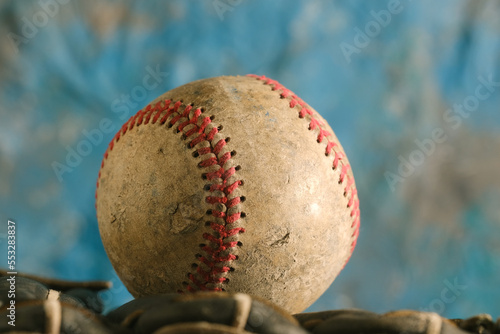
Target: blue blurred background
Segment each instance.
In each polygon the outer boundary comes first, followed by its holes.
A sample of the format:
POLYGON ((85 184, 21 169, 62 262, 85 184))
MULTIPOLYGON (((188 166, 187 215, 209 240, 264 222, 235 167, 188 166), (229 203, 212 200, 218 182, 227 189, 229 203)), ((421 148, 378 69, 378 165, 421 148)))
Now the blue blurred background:
POLYGON ((355 307, 382 312, 401 308, 434 311, 448 317, 465 317, 484 312, 500 316, 500 50, 500 0, 309 1, 208 0, 204 1, 86 1, 66 0, 0 1, 0 212, 1 254, 6 254, 6 222, 9 217, 17 222, 18 271, 71 280, 107 279, 113 281, 114 288, 100 296, 109 311, 131 298, 114 273, 101 244, 94 209, 95 184, 101 158, 115 131, 135 112, 163 92, 193 80, 220 75, 263 74, 283 83, 325 116, 345 148, 353 167, 361 201, 361 234, 352 259, 328 291, 308 311, 355 307), (106 132, 99 127, 103 119, 110 120, 114 131, 106 132), (89 147, 85 133, 102 133, 89 147), (156 81, 145 87, 143 79, 153 71, 156 81), (67 162, 68 153, 80 151, 80 159, 67 162))

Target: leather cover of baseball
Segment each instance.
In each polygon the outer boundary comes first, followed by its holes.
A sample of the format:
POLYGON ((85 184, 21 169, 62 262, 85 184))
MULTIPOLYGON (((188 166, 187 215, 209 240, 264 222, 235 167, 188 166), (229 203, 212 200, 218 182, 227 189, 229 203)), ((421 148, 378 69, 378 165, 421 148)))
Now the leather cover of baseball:
POLYGON ((276 81, 260 76, 223 76, 192 82, 167 92, 156 99, 126 122, 110 143, 102 163, 96 189, 96 206, 100 232, 105 249, 117 273, 133 296, 206 290, 216 291, 243 292, 272 301, 292 313, 301 312, 315 301, 329 286, 347 262, 355 246, 359 228, 359 202, 351 169, 341 146, 327 122, 311 107, 276 81))

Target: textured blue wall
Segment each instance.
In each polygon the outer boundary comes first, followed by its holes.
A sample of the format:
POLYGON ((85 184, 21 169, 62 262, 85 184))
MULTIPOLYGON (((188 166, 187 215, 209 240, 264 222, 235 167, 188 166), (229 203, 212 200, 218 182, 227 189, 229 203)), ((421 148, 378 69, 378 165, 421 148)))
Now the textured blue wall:
MULTIPOLYGON (((41 0, 37 1, 2 1, 0 15, 0 233, 6 232, 6 218, 14 218, 18 225, 18 270, 66 279, 111 279, 116 287, 101 296, 110 310, 130 298, 114 273, 100 242, 94 207, 95 182, 102 156, 110 139, 125 120, 152 99, 167 90, 196 79, 221 75, 264 74, 283 83, 325 116, 343 144, 353 166, 361 201, 362 223, 360 238, 352 260, 324 296, 309 311, 353 307, 381 312, 404 308, 436 311, 447 317, 464 317, 483 312, 500 315, 500 205, 500 1, 427 0, 323 2, 317 1, 252 1, 236 0, 120 2, 112 1, 41 0), (159 71, 157 87, 147 90, 142 83, 149 71, 159 71), (66 161, 68 152, 79 149, 88 152, 81 160, 66 161), (103 134, 90 146, 83 147, 87 132, 103 134), (68 169, 54 172, 54 162, 66 165, 68 169), (99 128, 107 119, 113 130, 99 128)), ((1 253, 7 252, 5 234, 0 238, 1 253)))

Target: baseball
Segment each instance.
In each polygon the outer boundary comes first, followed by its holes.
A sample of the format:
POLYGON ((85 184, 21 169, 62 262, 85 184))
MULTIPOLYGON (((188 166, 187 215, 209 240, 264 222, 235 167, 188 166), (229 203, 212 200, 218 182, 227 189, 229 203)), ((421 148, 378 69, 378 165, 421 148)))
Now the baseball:
POLYGON ((247 293, 270 301, 293 313, 301 312, 315 301, 330 285, 349 259, 357 240, 360 221, 359 203, 353 175, 347 158, 331 127, 314 109, 278 82, 262 76, 216 77, 192 82, 169 91, 157 98, 127 121, 111 141, 103 159, 97 182, 96 207, 100 233, 106 251, 117 273, 130 292, 135 297, 173 292, 220 291, 247 293))

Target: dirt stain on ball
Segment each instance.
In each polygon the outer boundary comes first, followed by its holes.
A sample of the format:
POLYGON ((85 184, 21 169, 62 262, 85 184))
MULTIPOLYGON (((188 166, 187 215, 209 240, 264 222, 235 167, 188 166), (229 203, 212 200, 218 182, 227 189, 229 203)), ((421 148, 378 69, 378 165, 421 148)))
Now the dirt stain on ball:
POLYGON ((180 202, 169 206, 165 209, 166 219, 168 222, 170 228, 170 232, 174 234, 184 234, 194 232, 201 226, 203 226, 203 221, 205 213, 200 209, 200 204, 203 200, 200 195, 194 195, 187 197, 180 202))

